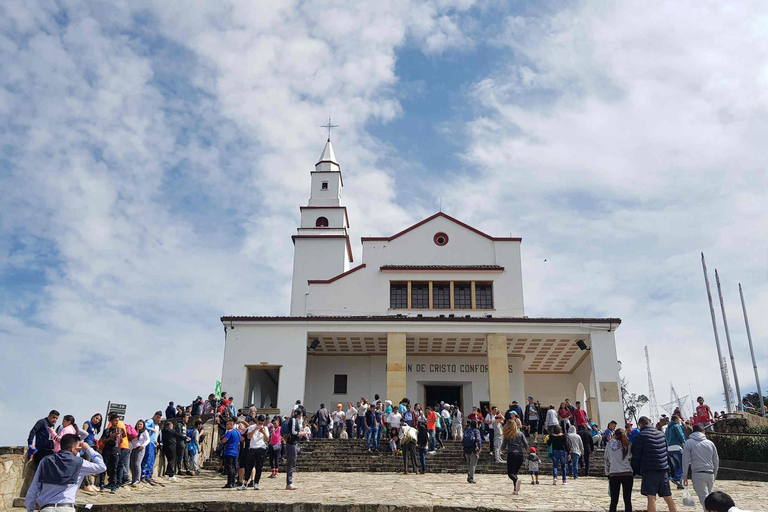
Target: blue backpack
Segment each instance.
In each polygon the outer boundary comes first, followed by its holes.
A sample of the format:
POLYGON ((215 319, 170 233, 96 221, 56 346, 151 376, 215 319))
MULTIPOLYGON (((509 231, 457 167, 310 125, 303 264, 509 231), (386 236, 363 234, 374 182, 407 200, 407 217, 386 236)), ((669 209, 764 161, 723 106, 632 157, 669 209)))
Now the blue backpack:
POLYGON ((468 454, 476 451, 477 447, 477 436, 476 429, 468 428, 470 429, 465 430, 462 441, 463 451, 468 454))
POLYGON ((284 420, 282 424, 281 425, 280 432, 281 436, 286 436, 290 434, 291 432, 291 418, 287 418, 289 419, 284 420))

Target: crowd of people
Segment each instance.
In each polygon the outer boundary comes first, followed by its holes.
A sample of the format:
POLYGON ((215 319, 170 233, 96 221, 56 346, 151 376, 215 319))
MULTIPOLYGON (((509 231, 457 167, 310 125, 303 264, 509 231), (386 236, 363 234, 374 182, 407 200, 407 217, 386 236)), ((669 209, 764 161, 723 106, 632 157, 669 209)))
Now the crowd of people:
MULTIPOLYGON (((514 496, 521 491, 520 471, 524 466, 534 486, 539 484, 543 457, 551 461, 553 486, 590 475, 591 457, 596 448, 604 448, 605 473, 608 478, 612 512, 616 511, 621 494, 627 512, 632 511, 631 497, 636 475, 641 475, 641 494, 647 496, 649 512, 656 511, 656 496, 663 498, 672 512, 676 510, 669 483, 685 488, 690 470, 693 488, 705 510, 705 501, 712 492, 720 461, 713 443, 703 434, 714 418, 701 396, 695 418, 684 421, 681 415, 663 416, 655 426, 648 417, 640 417, 636 428, 628 422, 623 429, 611 420, 602 431, 590 418, 580 402, 566 399, 557 407, 544 408, 530 396, 522 407, 514 400, 503 414, 495 405, 481 411, 477 406, 464 419, 460 407, 442 402, 423 406, 404 398, 396 405, 376 394, 372 402, 362 398, 358 403, 337 404, 330 412, 323 403, 311 416, 298 399, 289 414, 268 417, 252 406, 238 410, 225 392, 221 396, 197 397, 190 406, 177 406, 170 402, 163 415, 161 411, 132 425, 124 423, 118 414, 110 413, 105 423, 98 413, 80 425, 71 415, 64 415, 58 428, 59 413, 55 409, 33 426, 28 439, 30 467, 37 470, 27 492, 27 508, 46 505, 45 478, 42 462, 52 456, 77 466, 85 492, 107 491, 114 494, 124 485, 165 485, 154 477, 156 454, 163 454, 163 474, 169 482, 177 482, 176 475, 195 476, 199 473, 201 444, 205 437, 201 415, 211 415, 218 429, 217 453, 221 462, 220 473, 226 477, 225 489, 258 490, 264 466, 269 460, 271 478, 277 478, 281 464, 285 466, 287 491, 296 489, 293 480, 300 443, 314 438, 365 439, 366 451, 383 451, 394 456, 402 455, 403 474, 426 474, 428 457, 444 447, 446 442, 460 442, 467 465, 467 482, 475 483, 475 468, 484 449, 497 462, 506 464, 514 496)), ((73 485, 74 469, 69 468, 69 486, 73 485)))

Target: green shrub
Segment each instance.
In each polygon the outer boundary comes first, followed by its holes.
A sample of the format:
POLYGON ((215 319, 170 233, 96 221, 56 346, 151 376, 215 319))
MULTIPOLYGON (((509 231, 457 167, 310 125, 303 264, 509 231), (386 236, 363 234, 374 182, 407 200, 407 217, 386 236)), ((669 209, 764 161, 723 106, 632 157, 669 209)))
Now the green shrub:
POLYGON ((768 461, 768 437, 761 437, 745 436, 722 434, 714 434, 707 437, 715 444, 720 459, 747 462, 764 462, 768 461))
POLYGON ((745 428, 745 433, 754 434, 768 434, 768 426, 750 426, 745 428))

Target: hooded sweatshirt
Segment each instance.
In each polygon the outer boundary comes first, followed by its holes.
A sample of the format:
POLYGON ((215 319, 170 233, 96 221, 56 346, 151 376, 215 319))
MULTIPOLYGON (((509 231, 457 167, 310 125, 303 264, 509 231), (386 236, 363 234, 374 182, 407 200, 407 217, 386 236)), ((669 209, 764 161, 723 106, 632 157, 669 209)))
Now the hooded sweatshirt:
POLYGON ((584 447, 580 436, 576 432, 576 426, 570 426, 568 432, 568 438, 570 442, 570 453, 575 453, 582 457, 584 451, 584 447))
POLYGON ((628 450, 627 455, 624 457, 621 443, 615 439, 611 439, 608 443, 605 450, 605 471, 608 475, 624 473, 632 474, 633 473, 630 462, 630 451, 628 450))
POLYGON ((719 467, 719 457, 714 443, 706 438, 705 434, 701 432, 693 432, 683 447, 683 474, 687 474, 689 465, 693 474, 700 473, 707 473, 717 475, 719 467))

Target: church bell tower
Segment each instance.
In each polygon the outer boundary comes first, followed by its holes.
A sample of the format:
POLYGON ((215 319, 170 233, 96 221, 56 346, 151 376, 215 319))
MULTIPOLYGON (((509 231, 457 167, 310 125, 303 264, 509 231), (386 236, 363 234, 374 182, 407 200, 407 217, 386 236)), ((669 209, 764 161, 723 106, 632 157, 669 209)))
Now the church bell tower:
POLYGON ((347 271, 353 259, 348 231, 348 220, 346 207, 341 205, 343 182, 341 171, 329 137, 314 170, 310 173, 311 179, 311 190, 308 204, 301 207, 301 223, 297 234, 292 237, 295 246, 290 316, 306 316, 309 290, 308 280, 326 280, 347 271))

